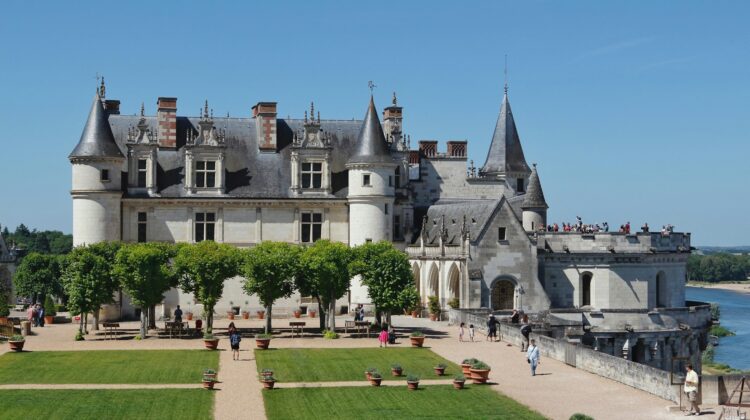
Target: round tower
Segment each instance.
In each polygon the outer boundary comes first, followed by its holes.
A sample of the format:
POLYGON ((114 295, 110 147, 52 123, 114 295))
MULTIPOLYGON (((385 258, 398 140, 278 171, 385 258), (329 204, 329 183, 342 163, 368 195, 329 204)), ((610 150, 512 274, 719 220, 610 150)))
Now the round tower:
POLYGON ((71 194, 73 201, 73 246, 121 239, 121 201, 122 195, 121 176, 125 158, 115 141, 101 98, 97 91, 88 118, 79 142, 69 156, 72 167, 72 185, 71 194))
MULTIPOLYGON (((348 171, 349 233, 349 245, 355 246, 370 242, 377 242, 383 240, 392 240, 392 228, 394 196, 394 178, 397 165, 391 156, 375 107, 372 96, 359 134, 355 150, 346 166, 348 171)), ((351 302, 355 304, 365 304, 370 303, 366 287, 361 285, 359 278, 354 278, 351 287, 351 302)))
POLYGON ((536 164, 533 164, 532 172, 529 178, 528 186, 522 206, 522 222, 524 230, 528 232, 537 231, 546 227, 546 215, 548 207, 543 192, 536 168, 536 164))

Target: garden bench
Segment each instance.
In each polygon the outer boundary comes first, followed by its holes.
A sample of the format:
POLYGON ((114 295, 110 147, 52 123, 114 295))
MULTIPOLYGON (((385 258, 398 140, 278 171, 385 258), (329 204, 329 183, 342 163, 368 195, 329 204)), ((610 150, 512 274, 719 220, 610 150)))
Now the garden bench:
POLYGON ((348 329, 353 329, 357 333, 364 332, 366 331, 368 339, 370 336, 370 321, 345 321, 345 333, 348 333, 348 329))
POLYGON ((294 337, 294 334, 297 333, 297 335, 301 337, 304 331, 304 328, 306 324, 306 322, 300 321, 290 321, 289 324, 291 328, 292 332, 292 336, 294 337))
POLYGON ((106 340, 109 336, 109 339, 114 339, 117 337, 115 337, 118 332, 118 328, 120 327, 119 323, 111 322, 103 322, 102 325, 105 330, 105 338, 106 340))
POLYGON ((0 336, 7 338, 9 338, 15 335, 15 329, 12 322, 8 319, 0 321, 0 336))
POLYGON ((169 338, 172 338, 173 334, 178 334, 181 338, 185 334, 189 327, 187 322, 183 322, 167 321, 165 324, 165 328, 169 333, 169 338))

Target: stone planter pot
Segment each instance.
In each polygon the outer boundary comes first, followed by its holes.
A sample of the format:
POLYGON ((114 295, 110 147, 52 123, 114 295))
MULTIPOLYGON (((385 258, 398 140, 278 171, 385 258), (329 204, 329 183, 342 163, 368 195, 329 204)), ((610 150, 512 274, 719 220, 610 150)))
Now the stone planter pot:
POLYGON ((265 312, 263 311, 257 311, 256 313, 258 317, 258 319, 263 320, 265 315, 265 312))
POLYGON ((242 314, 242 318, 246 320, 248 320, 250 315, 248 312, 243 312, 242 314))
POLYGON ((471 364, 461 364, 462 372, 465 377, 469 379, 471 379, 471 374, 470 370, 471 368, 471 364))
POLYGON ((382 378, 370 378, 369 381, 372 387, 373 386, 379 387, 381 384, 382 378))
POLYGON ((301 311, 294 311, 293 314, 295 318, 300 318, 301 316, 301 311))
POLYGON ((203 387, 205 389, 210 389, 210 390, 214 389, 214 384, 216 383, 212 380, 208 380, 210 381, 202 381, 203 387))
POLYGON ((472 368, 471 370, 470 368, 471 378, 474 384, 483 384, 487 382, 488 381, 488 377, 490 370, 486 370, 482 369, 482 370, 472 368))
POLYGON ((446 368, 442 367, 434 367, 434 372, 435 370, 436 375, 441 376, 443 376, 446 368))
POLYGON ((418 388, 419 382, 407 382, 408 389, 411 390, 417 390, 418 388))
POLYGON ((9 341, 10 350, 18 352, 22 351, 25 344, 25 341, 9 341))
POLYGON ((458 390, 463 389, 464 389, 465 381, 458 381, 454 380, 453 383, 453 387, 458 390))
POLYGON ((403 371, 402 369, 393 369, 392 367, 391 371, 393 376, 400 377, 402 375, 403 371))
POLYGON ((217 338, 215 339, 204 339, 204 344, 207 349, 212 350, 216 350, 218 346, 219 339, 217 338))
POLYGON ((260 339, 256 338, 256 347, 259 349, 268 349, 270 344, 271 339, 260 339))
POLYGON ((54 322, 54 316, 44 316, 44 321, 45 325, 52 325, 54 322))
POLYGON ((420 337, 410 337, 410 340, 412 347, 422 347, 424 342, 425 338, 424 336, 420 337))
POLYGON ((274 389, 275 381, 264 380, 260 380, 263 385, 264 389, 266 389, 270 390, 274 389))

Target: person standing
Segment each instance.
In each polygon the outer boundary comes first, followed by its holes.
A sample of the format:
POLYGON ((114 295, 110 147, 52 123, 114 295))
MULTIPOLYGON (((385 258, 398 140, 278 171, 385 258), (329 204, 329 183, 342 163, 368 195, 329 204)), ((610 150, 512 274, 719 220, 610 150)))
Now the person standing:
POLYGON ((459 342, 463 342, 465 326, 465 322, 461 322, 459 328, 459 342))
POLYGON ((44 308, 41 304, 37 304, 37 323, 39 327, 44 327, 44 308))
POLYGON ((27 319, 30 323, 32 326, 36 327, 36 320, 35 305, 31 304, 28 306, 27 313, 27 319))
POLYGON ((180 323, 182 322, 182 318, 183 312, 180 308, 180 304, 179 306, 178 304, 174 312, 174 321, 180 323))
POLYGON ((535 339, 531 339, 527 352, 527 361, 530 365, 531 371, 531 376, 535 376, 536 369, 540 362, 540 357, 539 350, 535 343, 535 339))
POLYGON ((683 388, 691 405, 690 410, 686 415, 700 415, 701 411, 698 402, 698 394, 699 376, 693 369, 692 364, 686 364, 686 370, 687 374, 683 388))
POLYGON ((234 322, 229 324, 228 330, 233 360, 240 361, 239 354, 239 349, 241 340, 241 336, 234 323, 234 322))
POLYGON ((470 341, 473 342, 474 342, 475 330, 475 328, 473 324, 470 324, 469 327, 469 333, 470 341))
POLYGON ((379 342, 379 347, 386 347, 387 349, 388 341, 388 326, 384 324, 384 328, 381 331, 378 338, 379 342))
POLYGON ((522 340, 522 346, 521 351, 525 351, 529 346, 530 333, 532 332, 532 328, 527 314, 524 314, 522 320, 522 325, 520 331, 524 338, 522 340))

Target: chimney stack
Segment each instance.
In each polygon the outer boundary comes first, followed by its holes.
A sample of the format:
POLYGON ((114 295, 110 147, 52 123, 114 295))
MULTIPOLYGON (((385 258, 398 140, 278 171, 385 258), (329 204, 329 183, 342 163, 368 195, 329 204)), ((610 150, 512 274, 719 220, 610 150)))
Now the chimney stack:
POLYGON ((437 152, 437 141, 431 140, 419 140, 419 150, 423 156, 427 157, 431 157, 436 156, 437 152))
POLYGON ((453 157, 467 157, 467 141, 447 141, 447 150, 448 156, 453 157))
POLYGON ((258 140, 258 146, 261 151, 272 152, 276 152, 277 148, 277 102, 260 102, 252 107, 253 117, 256 121, 256 133, 258 140))
POLYGON ((108 114, 112 115, 116 115, 120 114, 120 100, 105 100, 105 108, 108 114))
POLYGON ((176 138, 177 124, 177 119, 176 114, 177 108, 176 103, 178 98, 170 97, 159 97, 157 102, 158 108, 157 113, 158 131, 157 136, 159 147, 166 148, 176 148, 177 144, 176 138))

